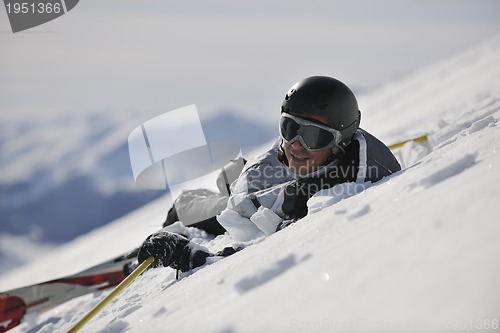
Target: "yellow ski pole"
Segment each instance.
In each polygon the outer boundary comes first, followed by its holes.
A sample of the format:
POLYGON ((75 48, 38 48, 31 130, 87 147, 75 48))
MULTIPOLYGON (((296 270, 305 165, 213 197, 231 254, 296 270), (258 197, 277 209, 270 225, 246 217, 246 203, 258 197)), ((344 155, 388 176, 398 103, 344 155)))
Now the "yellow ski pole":
POLYGON ((394 150, 400 148, 407 143, 411 141, 415 142, 416 143, 420 143, 424 142, 428 140, 428 136, 426 135, 422 135, 422 136, 415 138, 411 139, 401 142, 389 146, 387 147, 391 150, 394 150))
POLYGON ((75 333, 80 329, 89 321, 100 311, 113 299, 121 292, 138 276, 145 270, 149 267, 154 260, 154 257, 150 257, 144 261, 129 275, 104 298, 91 310, 79 321, 67 332, 70 333, 75 333))

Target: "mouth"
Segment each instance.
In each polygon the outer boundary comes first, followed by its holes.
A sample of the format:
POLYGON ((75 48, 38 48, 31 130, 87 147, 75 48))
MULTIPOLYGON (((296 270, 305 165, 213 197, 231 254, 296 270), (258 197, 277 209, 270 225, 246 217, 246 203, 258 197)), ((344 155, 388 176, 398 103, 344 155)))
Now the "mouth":
POLYGON ((297 162, 302 163, 310 159, 308 156, 300 155, 295 154, 297 153, 291 152, 290 153, 290 154, 293 160, 297 162))

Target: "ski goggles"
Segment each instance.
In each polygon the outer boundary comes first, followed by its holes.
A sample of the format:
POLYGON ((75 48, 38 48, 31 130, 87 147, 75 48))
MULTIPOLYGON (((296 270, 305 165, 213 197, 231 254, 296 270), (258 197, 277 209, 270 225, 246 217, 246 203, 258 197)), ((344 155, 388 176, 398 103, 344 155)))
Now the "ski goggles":
POLYGON ((302 145, 305 148, 310 151, 317 151, 336 146, 341 142, 342 136, 339 131, 324 125, 285 113, 282 113, 279 130, 280 130, 280 135, 284 141, 290 144, 298 140, 302 145))

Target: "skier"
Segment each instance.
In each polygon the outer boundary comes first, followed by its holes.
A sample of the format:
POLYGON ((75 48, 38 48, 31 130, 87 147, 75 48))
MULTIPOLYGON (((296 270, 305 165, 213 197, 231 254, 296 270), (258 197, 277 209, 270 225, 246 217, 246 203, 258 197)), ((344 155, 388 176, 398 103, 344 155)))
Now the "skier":
MULTIPOLYGON (((247 242, 270 235, 306 216, 308 212, 307 202, 316 192, 344 183, 360 184, 377 181, 402 169, 395 157, 385 145, 373 136, 359 127, 361 116, 355 96, 345 84, 331 77, 313 76, 298 82, 289 89, 282 104, 279 130, 280 136, 269 151, 243 165, 242 160, 231 163, 224 171, 220 188, 231 184, 229 197, 217 195, 210 213, 217 212, 217 217, 207 216, 199 226, 216 225, 215 230, 227 231, 236 242, 247 242)), ((139 263, 152 255, 155 259, 153 266, 163 265, 185 272, 205 264, 208 256, 227 256, 241 249, 228 247, 216 254, 178 234, 162 230, 149 236, 140 249, 138 256, 139 263)), ((176 208, 185 210, 186 205, 179 204, 170 211, 165 226, 178 219, 176 208)), ((189 202, 189 198, 196 197, 188 195, 180 201, 189 202)))

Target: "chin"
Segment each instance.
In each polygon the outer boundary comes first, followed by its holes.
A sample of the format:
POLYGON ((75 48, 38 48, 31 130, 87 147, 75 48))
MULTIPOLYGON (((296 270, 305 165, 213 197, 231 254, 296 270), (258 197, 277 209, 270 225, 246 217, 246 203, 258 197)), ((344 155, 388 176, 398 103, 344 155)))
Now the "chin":
POLYGON ((295 165, 291 164, 289 167, 290 170, 294 173, 298 175, 307 175, 310 171, 308 167, 301 165, 295 165))

